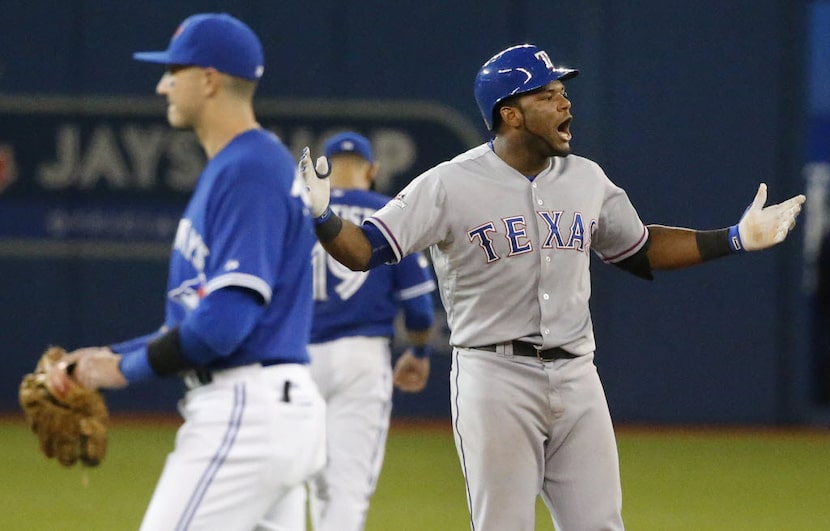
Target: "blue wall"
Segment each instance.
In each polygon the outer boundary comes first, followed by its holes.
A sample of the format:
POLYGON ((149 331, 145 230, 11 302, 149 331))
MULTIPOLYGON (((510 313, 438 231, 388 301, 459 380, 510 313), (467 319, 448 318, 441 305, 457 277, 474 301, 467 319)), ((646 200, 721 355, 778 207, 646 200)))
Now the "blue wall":
MULTIPOLYGON (((132 51, 164 48, 178 21, 195 11, 225 10, 248 22, 263 38, 268 66, 258 95, 265 100, 297 101, 295 121, 309 120, 311 140, 335 123, 321 123, 319 108, 333 101, 428 102, 439 104, 483 140, 485 134, 472 97, 471 81, 480 64, 501 48, 527 40, 547 48, 554 60, 583 71, 568 87, 574 105, 574 151, 599 161, 613 181, 626 188, 645 222, 715 229, 736 222, 761 181, 768 182, 772 201, 780 201, 801 190, 804 5, 800 1, 756 0, 681 2, 548 1, 360 2, 244 2, 146 1, 132 6, 120 2, 4 0, 4 30, 0 34, 0 96, 150 96, 161 71, 130 59, 132 51)), ((799 235, 769 252, 726 259, 691 270, 661 274, 649 284, 595 261, 593 310, 598 342, 597 362, 617 421, 777 423, 805 420, 798 319, 799 235)), ((14 409, 17 381, 48 342, 74 347, 112 341, 148 331, 161 321, 165 253, 156 247, 148 255, 98 258, 96 252, 23 252, 19 241, 0 240, 0 354, 7 369, 0 376, 0 408, 14 409)), ((93 190, 43 191, 31 186, 31 169, 22 167, 15 183, 0 193, 0 214, 28 201, 52 202, 68 196, 86 206, 100 201, 131 202, 102 185, 93 190)), ((400 415, 446 415, 447 359, 439 354, 426 395, 398 397, 397 410, 400 415)), ((111 394, 116 408, 172 409, 179 384, 167 381, 162 390, 137 389, 111 394)), ((464 148, 422 133, 418 161, 389 185, 397 186, 418 172, 464 148)), ((144 207, 162 200, 177 205, 185 195, 165 189, 136 194, 144 207)), ((0 114, 0 142, 25 126, 0 114)), ((381 120, 367 121, 366 129, 390 125, 381 120)), ((470 135, 455 135, 455 143, 470 144, 470 135)), ((337 124, 350 125, 346 115, 337 124)))

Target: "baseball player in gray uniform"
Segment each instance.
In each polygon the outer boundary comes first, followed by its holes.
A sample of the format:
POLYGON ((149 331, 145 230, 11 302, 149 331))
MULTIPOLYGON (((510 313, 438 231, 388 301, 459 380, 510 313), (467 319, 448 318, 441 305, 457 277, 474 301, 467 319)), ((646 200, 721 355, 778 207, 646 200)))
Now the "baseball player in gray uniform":
MULTIPOLYGON (((423 173, 359 227, 340 218, 328 209, 329 181, 318 176, 307 154, 299 164, 310 192, 318 239, 330 254, 352 269, 364 270, 426 248, 431 253, 453 345, 450 398, 455 441, 465 480, 473 531, 529 531, 535 528, 535 499, 541 494, 559 531, 623 530, 618 456, 610 414, 594 362, 595 343, 590 313, 590 253, 635 275, 651 279, 653 271, 687 267, 730 254, 765 249, 786 239, 805 199, 803 194, 766 208, 766 186, 761 184, 753 203, 735 226, 709 231, 643 224, 624 191, 610 180, 596 163, 570 153, 572 108, 563 84, 579 71, 556 67, 546 51, 527 43, 501 51, 481 67, 473 83, 476 99, 493 139, 423 173)), ((327 163, 324 157, 317 159, 317 172, 325 174, 327 163)))

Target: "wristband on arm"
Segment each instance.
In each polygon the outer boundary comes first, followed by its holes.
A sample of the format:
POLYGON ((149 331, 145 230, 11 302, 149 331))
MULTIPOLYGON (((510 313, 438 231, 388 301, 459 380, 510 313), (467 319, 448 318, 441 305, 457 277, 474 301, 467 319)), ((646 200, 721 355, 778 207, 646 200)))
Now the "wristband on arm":
POLYGON ((169 376, 189 367, 183 358, 179 338, 178 326, 150 342, 146 347, 142 346, 136 349, 123 353, 119 361, 119 369, 129 384, 159 376, 169 376))
POLYGON ((319 241, 323 243, 333 240, 340 232, 342 228, 342 219, 333 213, 330 207, 326 207, 326 209, 321 216, 314 218, 315 231, 319 241))
POLYGON ((727 228, 696 232, 696 239, 699 253, 703 261, 707 261, 734 253, 740 253, 745 252, 741 240, 737 224, 727 228))
POLYGON ((155 374, 162 376, 169 376, 191 367, 184 357, 179 336, 179 328, 175 327, 147 345, 147 358, 150 366, 155 374))
POLYGON ((728 228, 728 244, 731 252, 736 253, 740 253, 747 252, 743 245, 742 240, 740 234, 739 227, 737 224, 728 228))

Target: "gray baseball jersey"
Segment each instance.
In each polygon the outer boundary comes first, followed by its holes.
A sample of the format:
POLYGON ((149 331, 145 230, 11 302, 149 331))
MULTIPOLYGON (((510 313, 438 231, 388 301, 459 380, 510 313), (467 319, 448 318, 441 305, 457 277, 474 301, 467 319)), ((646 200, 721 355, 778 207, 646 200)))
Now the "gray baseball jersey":
POLYGON ((391 201, 367 221, 378 227, 393 248, 397 260, 408 254, 429 248, 439 282, 440 294, 445 307, 453 346, 472 347, 523 339, 545 348, 562 347, 575 354, 593 353, 595 345, 589 306, 591 286, 589 273, 590 249, 611 264, 631 256, 646 243, 648 232, 624 191, 612 183, 597 164, 580 156, 552 157, 550 166, 531 181, 501 160, 485 143, 431 169, 417 177, 391 201))

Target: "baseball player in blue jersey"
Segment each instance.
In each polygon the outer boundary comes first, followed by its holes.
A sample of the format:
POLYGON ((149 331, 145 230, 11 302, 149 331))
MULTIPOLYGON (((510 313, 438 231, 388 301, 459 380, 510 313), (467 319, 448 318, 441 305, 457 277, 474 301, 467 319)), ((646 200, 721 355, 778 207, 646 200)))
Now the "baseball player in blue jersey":
MULTIPOLYGON (((198 530, 305 529, 305 484, 325 463, 325 404, 311 378, 307 349, 312 317, 312 286, 311 251, 315 243, 305 187, 290 153, 274 135, 257 125, 251 102, 265 63, 261 43, 249 26, 226 14, 197 14, 182 21, 165 51, 135 53, 135 59, 167 66, 155 90, 167 100, 167 119, 174 128, 193 130, 209 158, 179 224, 170 261, 164 326, 157 332, 109 347, 84 348, 71 353, 67 364, 74 363, 74 375, 81 384, 93 388, 116 388, 164 376, 183 375, 187 390, 179 408, 184 420, 143 520, 141 530, 198 530)), ((57 389, 65 385, 65 373, 56 371, 50 376, 57 389)))
MULTIPOLYGON (((595 345, 590 313, 590 253, 635 275, 650 279, 654 271, 687 267, 727 255, 768 248, 783 241, 794 225, 804 199, 803 194, 766 208, 766 185, 761 185, 754 200, 736 225, 718 230, 699 230, 643 224, 624 191, 613 183, 596 163, 570 153, 572 111, 564 83, 579 72, 557 67, 545 51, 528 43, 501 51, 481 66, 474 81, 474 95, 493 139, 423 173, 360 226, 342 218, 329 209, 329 182, 317 175, 307 152, 299 165, 309 188, 317 235, 326 251, 353 270, 365 270, 429 248, 448 318, 453 355, 450 382, 452 420, 456 446, 466 482, 473 531, 533 531, 536 499, 541 494, 559 531, 620 530, 622 501, 616 444, 608 406, 593 360, 595 345)), ((326 159, 317 160, 317 171, 325 173, 326 159)))
MULTIPOLYGON (((430 369, 428 343, 434 318, 432 296, 435 286, 427 259, 417 253, 405 257, 398 264, 375 268, 368 272, 351 271, 335 260, 318 243, 313 252, 314 276, 314 317, 309 348, 312 376, 327 403, 327 463, 323 473, 310 483, 310 513, 314 531, 361 531, 364 527, 368 509, 382 465, 392 406, 392 382, 403 391, 421 391, 426 384, 430 369), (392 372, 390 345, 399 308, 403 310, 404 324, 411 347, 400 356, 392 372)), ((354 132, 345 132, 329 138, 325 146, 325 154, 331 164, 331 210, 358 225, 389 201, 390 197, 368 190, 378 169, 368 139, 354 132)))

